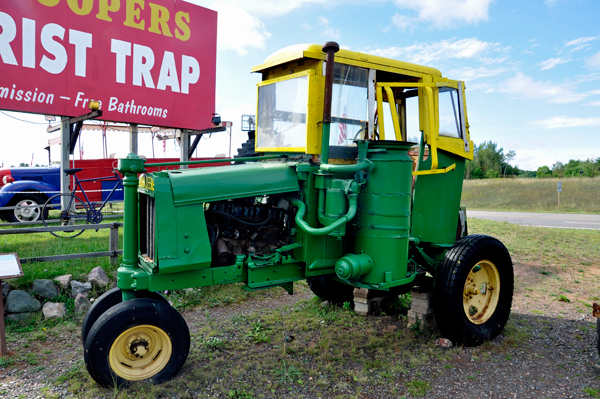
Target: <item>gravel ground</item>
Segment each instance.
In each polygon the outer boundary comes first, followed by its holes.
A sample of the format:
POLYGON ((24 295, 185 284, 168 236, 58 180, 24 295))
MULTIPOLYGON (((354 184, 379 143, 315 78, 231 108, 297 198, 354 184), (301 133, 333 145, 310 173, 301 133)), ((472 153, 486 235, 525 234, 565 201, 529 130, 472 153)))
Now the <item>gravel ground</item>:
MULTIPOLYGON (((426 365, 412 369, 404 376, 405 380, 416 377, 430 383, 431 389, 422 397, 429 398, 581 398, 600 397, 600 385, 596 372, 599 359, 595 343, 595 320, 585 314, 573 312, 563 315, 559 308, 549 307, 543 316, 529 314, 527 305, 516 296, 510 323, 515 334, 522 330, 527 338, 517 347, 506 344, 504 335, 478 348, 453 349, 456 354, 442 372, 433 369, 426 365), (588 390, 598 388, 597 392, 588 390)), ((59 378, 67 373, 80 373, 84 368, 78 328, 61 328, 59 334, 49 334, 46 342, 31 342, 31 352, 45 353, 30 364, 23 362, 0 369, 0 398, 73 397, 59 378)), ((184 316, 191 326, 199 326, 208 316, 215 323, 226 320, 233 315, 247 315, 262 310, 272 310, 312 297, 311 293, 304 291, 291 296, 278 291, 270 299, 250 301, 242 304, 184 312, 184 316)), ((386 398, 392 397, 375 389, 370 390, 367 382, 360 394, 354 395, 350 388, 345 390, 342 397, 356 397, 365 399, 386 398)), ((184 379, 190 371, 184 366, 178 377, 184 379)), ((404 320, 389 321, 405 329, 404 320)), ((103 390, 105 397, 112 397, 111 391, 103 390)), ((404 387, 405 381, 397 380, 396 385, 404 387)), ((368 317, 374 321, 377 317, 368 317)))

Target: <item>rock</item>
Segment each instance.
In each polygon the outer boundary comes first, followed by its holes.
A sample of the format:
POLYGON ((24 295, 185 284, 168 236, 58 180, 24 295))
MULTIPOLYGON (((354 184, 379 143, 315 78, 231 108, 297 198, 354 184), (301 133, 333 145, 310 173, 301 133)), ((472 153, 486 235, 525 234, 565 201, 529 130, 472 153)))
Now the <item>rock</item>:
POLYGON ((87 280, 93 286, 99 288, 103 288, 108 285, 110 281, 108 277, 102 268, 102 267, 98 266, 90 271, 88 275, 87 280))
POLYGON ((442 348, 452 348, 453 346, 452 342, 448 339, 444 338, 439 338, 435 340, 435 345, 442 348))
POLYGON ((58 297, 59 291, 58 287, 53 281, 45 279, 37 279, 39 280, 34 280, 33 285, 32 291, 36 294, 46 299, 50 299, 58 297))
POLYGON ((54 303, 48 302, 43 305, 42 309, 45 319, 54 318, 61 318, 65 316, 67 311, 66 307, 64 303, 54 303))
POLYGON ((86 313, 89 308, 90 308, 91 304, 90 299, 89 301, 85 294, 79 293, 81 294, 78 294, 74 301, 75 311, 80 314, 82 313, 86 313))
POLYGON ((7 311, 10 313, 22 313, 38 311, 41 307, 41 303, 26 292, 21 290, 12 290, 9 294, 7 300, 7 311))
POLYGON ((73 276, 70 274, 66 275, 60 276, 54 278, 54 281, 56 281, 62 289, 67 290, 69 287, 71 281, 73 280, 73 276))
POLYGON ((6 319, 14 322, 17 322, 29 319, 34 313, 30 313, 26 312, 27 313, 16 313, 8 314, 6 317, 6 319))
POLYGON ((4 281, 3 280, 1 284, 2 286, 2 298, 4 301, 7 297, 10 291, 10 285, 4 281))
POLYGON ((71 291, 71 296, 72 298, 76 298, 79 293, 83 294, 87 297, 88 292, 92 289, 92 286, 90 282, 83 283, 74 280, 70 282, 72 293, 71 291))

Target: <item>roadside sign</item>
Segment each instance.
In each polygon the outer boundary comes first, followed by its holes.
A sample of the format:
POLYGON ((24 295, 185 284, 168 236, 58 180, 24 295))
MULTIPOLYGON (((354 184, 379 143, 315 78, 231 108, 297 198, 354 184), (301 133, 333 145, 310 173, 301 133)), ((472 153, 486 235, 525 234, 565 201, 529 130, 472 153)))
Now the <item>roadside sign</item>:
POLYGON ((562 183, 560 182, 557 183, 557 188, 559 193, 562 192, 562 183))
POLYGON ((0 4, 0 109, 25 112, 74 117, 87 113, 89 100, 100 101, 104 120, 193 129, 201 129, 211 125, 211 116, 215 111, 217 12, 184 1, 162 0, 95 1, 91 0, 2 0, 0 4))

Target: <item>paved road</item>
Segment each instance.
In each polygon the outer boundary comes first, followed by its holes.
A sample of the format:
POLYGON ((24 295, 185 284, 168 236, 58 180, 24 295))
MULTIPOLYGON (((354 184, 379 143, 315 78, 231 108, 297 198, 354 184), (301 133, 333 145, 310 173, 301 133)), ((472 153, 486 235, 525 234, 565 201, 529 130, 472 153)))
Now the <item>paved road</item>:
POLYGON ((505 221, 509 223, 527 226, 558 228, 589 229, 596 230, 600 230, 600 215, 576 214, 540 213, 510 212, 488 211, 476 211, 467 209, 467 214, 469 218, 478 218, 497 221, 505 221))

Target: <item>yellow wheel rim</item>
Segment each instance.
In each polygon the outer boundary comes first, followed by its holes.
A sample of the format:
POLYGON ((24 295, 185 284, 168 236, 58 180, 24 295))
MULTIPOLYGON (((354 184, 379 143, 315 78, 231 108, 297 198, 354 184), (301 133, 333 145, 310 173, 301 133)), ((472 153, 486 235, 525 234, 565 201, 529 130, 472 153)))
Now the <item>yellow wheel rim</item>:
POLYGON ((473 323, 479 325, 485 323, 494 313, 498 305, 500 290, 500 279, 498 270, 494 263, 488 260, 482 260, 473 267, 467 277, 464 288, 463 299, 463 305, 466 316, 473 323))
POLYGON ((139 325, 131 328, 123 332, 113 343, 110 349, 109 358, 110 367, 118 376, 131 381, 136 381, 150 378, 158 373, 167 365, 172 353, 172 344, 168 335, 161 329, 157 327, 149 325, 139 325))

